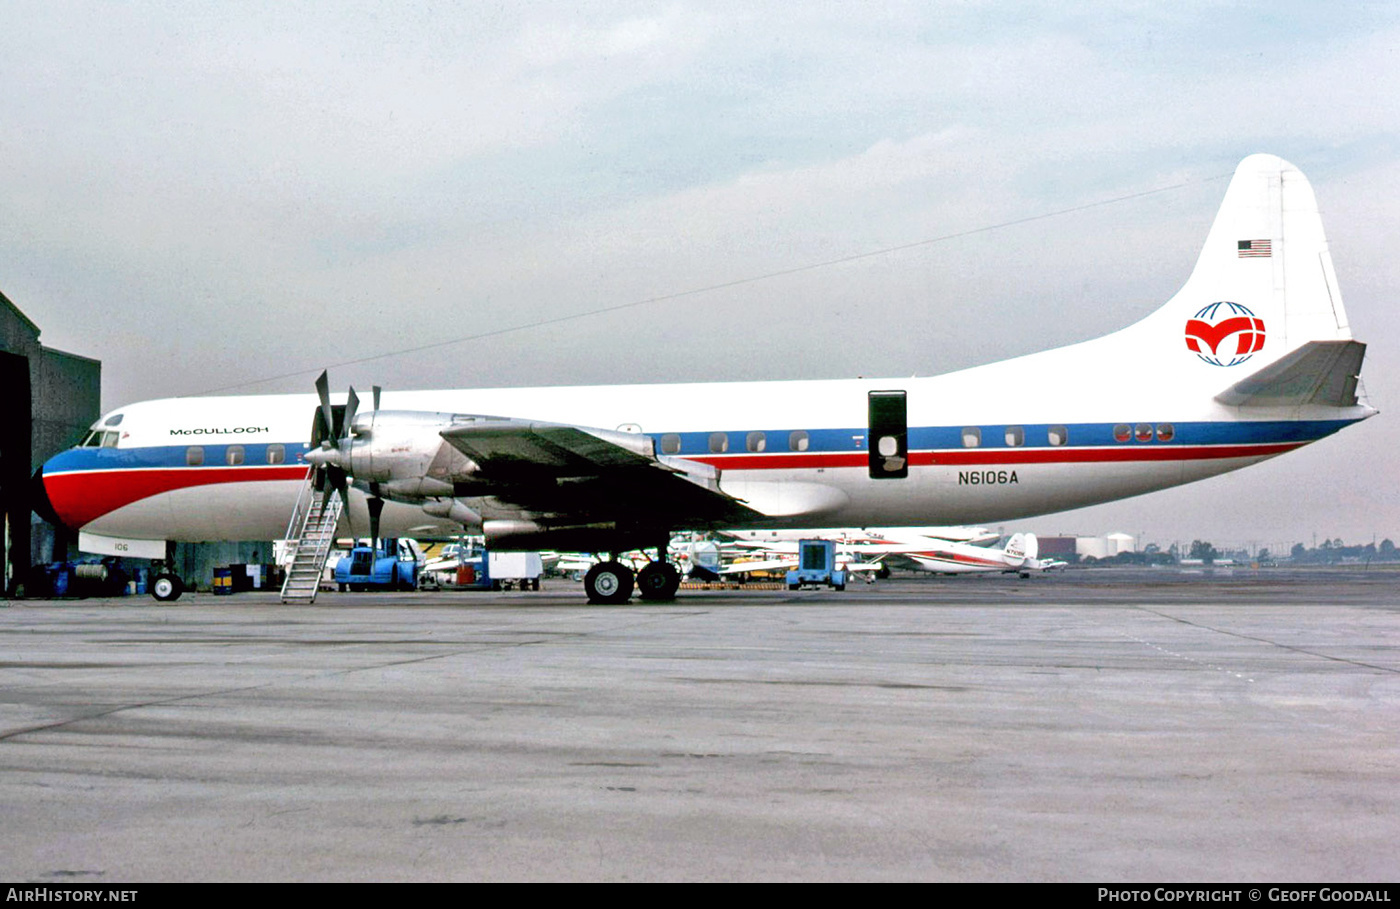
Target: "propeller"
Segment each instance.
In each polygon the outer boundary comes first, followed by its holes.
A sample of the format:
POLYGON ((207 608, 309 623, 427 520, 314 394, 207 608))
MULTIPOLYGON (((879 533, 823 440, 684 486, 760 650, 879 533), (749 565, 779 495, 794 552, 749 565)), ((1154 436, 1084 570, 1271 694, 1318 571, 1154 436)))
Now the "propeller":
MULTIPOLYGON (((348 388, 347 401, 337 421, 335 409, 330 403, 328 374, 324 370, 315 383, 320 404, 312 435, 312 449, 305 457, 314 467, 313 488, 323 493, 322 504, 323 511, 333 493, 338 493, 345 507, 346 521, 350 523, 350 502, 348 493, 350 478, 350 457, 353 444, 352 429, 361 402, 353 387, 348 388)), ((370 515, 370 530, 372 539, 378 541, 380 517, 385 502, 378 494, 377 484, 371 484, 367 505, 370 515)), ((381 389, 377 385, 373 389, 373 419, 379 408, 381 389)))
POLYGON ((317 418, 313 424, 311 451, 307 453, 306 460, 314 466, 313 488, 323 493, 321 507, 323 512, 333 492, 339 494, 345 507, 346 518, 349 523, 350 504, 348 495, 349 475, 346 464, 349 448, 346 437, 358 406, 358 399, 352 387, 338 421, 336 411, 330 401, 328 373, 323 371, 315 382, 319 403, 317 418))

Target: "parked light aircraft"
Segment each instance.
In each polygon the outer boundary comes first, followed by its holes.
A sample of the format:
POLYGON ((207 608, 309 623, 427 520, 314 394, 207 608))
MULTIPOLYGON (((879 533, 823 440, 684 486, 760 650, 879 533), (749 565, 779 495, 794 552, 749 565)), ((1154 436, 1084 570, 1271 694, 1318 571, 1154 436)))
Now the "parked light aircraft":
POLYGON ((84 445, 53 457, 42 467, 42 484, 56 517, 80 532, 80 547, 92 552, 161 557, 169 541, 262 540, 282 537, 310 467, 347 497, 350 523, 399 537, 461 531, 484 534, 490 548, 611 552, 657 547, 659 557, 636 574, 611 558, 591 568, 584 587, 592 601, 623 602, 638 584, 644 598, 671 598, 680 581, 664 549, 672 529, 991 523, 1080 507, 1187 483, 1253 464, 1321 439, 1376 413, 1356 392, 1365 345, 1353 340, 1312 190, 1302 172, 1276 156, 1252 155, 1239 164, 1190 278, 1163 307, 1131 326, 1087 342, 929 378, 393 392, 362 414, 352 393, 343 412, 325 394, 170 399, 128 405, 99 419, 84 445))
POLYGON ((990 572, 1017 573, 1026 578, 1033 571, 1044 571, 1063 566, 1064 562, 1038 559, 1038 541, 1034 533, 1019 533, 1011 536, 1003 548, 977 546, 959 542, 932 540, 926 547, 894 550, 876 559, 881 563, 895 567, 910 567, 922 571, 945 574, 984 573, 990 572))
MULTIPOLYGON (((742 579, 757 573, 785 572, 798 567, 800 542, 790 543, 779 543, 772 546, 751 549, 747 555, 738 556, 718 570, 721 577, 738 577, 742 579)), ((852 575, 860 574, 872 582, 882 569, 880 562, 865 562, 860 555, 845 547, 838 547, 835 554, 835 567, 852 575)))
POLYGON ((842 544, 861 545, 920 545, 931 539, 972 544, 980 546, 1000 539, 1001 534, 983 527, 954 526, 938 527, 919 527, 889 528, 835 528, 784 530, 768 528, 747 530, 731 529, 719 531, 721 537, 745 543, 795 543, 803 539, 828 539, 842 544))
MULTIPOLYGON (((831 540, 837 544, 839 560, 850 561, 849 570, 874 572, 886 577, 890 566, 944 574, 981 573, 993 572, 1018 573, 1025 577, 1032 571, 1041 571, 1063 566, 1064 562, 1038 559, 1038 538, 1032 533, 1018 533, 1011 536, 1003 548, 937 538, 925 532, 913 532, 909 529, 869 530, 838 530, 809 532, 810 538, 831 540)), ((731 565, 726 571, 760 570, 797 560, 799 544, 780 541, 753 542, 739 544, 769 556, 773 565, 747 563, 731 565)), ((981 528, 967 528, 970 533, 981 528)))

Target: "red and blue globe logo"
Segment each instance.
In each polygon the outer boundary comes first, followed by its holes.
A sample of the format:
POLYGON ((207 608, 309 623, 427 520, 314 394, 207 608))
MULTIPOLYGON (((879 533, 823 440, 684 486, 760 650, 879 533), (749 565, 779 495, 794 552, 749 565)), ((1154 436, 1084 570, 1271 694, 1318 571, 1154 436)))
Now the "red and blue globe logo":
POLYGON ((1187 347, 1202 360, 1213 365, 1225 367, 1234 366, 1246 361, 1265 345, 1265 323, 1248 308, 1240 304, 1227 301, 1220 301, 1205 306, 1186 322, 1185 339, 1187 347))

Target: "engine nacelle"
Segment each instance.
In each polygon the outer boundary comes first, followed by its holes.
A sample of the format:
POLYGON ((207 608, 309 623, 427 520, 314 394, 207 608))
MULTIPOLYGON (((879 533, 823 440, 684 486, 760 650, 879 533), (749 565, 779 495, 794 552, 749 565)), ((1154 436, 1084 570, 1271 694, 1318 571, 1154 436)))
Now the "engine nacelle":
POLYGON ((451 520, 461 525, 466 529, 472 532, 480 532, 483 524, 482 516, 459 500, 451 498, 435 498, 423 503, 422 507, 424 512, 430 515, 451 520))
POLYGON ((462 418, 452 414, 411 411, 377 411, 357 417, 351 428, 348 472, 357 480, 381 484, 388 495, 404 498, 452 495, 452 481, 470 477, 477 469, 477 465, 441 437, 441 431, 461 422, 462 418))

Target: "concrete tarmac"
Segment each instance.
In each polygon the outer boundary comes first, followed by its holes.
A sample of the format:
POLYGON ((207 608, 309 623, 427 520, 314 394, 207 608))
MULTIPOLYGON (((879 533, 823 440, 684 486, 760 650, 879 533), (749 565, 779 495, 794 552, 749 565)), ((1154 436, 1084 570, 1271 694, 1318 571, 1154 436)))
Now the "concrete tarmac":
POLYGON ((1044 577, 907 578, 831 591, 684 592, 673 604, 587 607, 578 584, 548 581, 542 593, 323 594, 313 607, 282 607, 273 594, 190 595, 166 607, 144 598, 11 602, 0 614, 0 880, 48 883, 269 880, 836 880, 1382 882, 1400 879, 1400 572, 1273 570, 1226 573, 1079 571, 1044 577))

